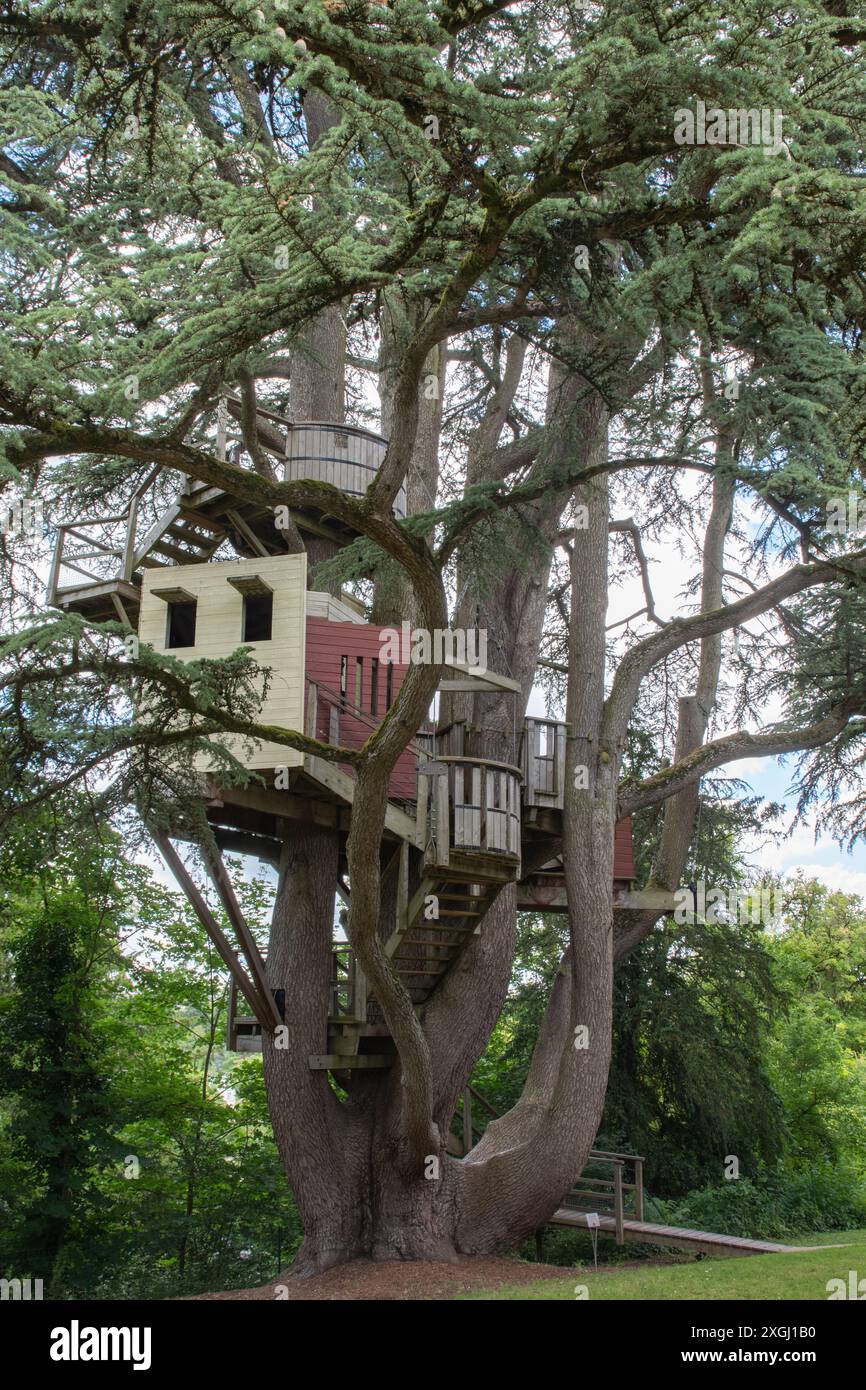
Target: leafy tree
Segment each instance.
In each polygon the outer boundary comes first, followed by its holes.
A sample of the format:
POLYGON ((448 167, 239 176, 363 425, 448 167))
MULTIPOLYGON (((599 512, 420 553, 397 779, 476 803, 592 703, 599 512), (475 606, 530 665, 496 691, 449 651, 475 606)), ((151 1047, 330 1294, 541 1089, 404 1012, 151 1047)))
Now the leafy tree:
MULTIPOLYGON (((305 1227, 301 1273, 359 1254, 421 1257, 509 1245, 545 1220, 586 1155, 602 1115, 613 1036, 614 966, 653 931, 655 910, 615 915, 611 889, 616 817, 663 807, 651 877, 672 890, 687 870, 702 778, 733 760, 811 751, 854 769, 864 740, 862 681, 804 690, 800 675, 833 634, 805 630, 790 607, 801 594, 861 595, 866 556, 851 540, 825 537, 827 500, 862 484, 863 87, 860 26, 817 0, 781 6, 617 0, 589 5, 507 6, 409 0, 363 9, 347 4, 134 4, 47 0, 0 17, 6 282, 0 300, 0 422, 6 478, 44 497, 50 514, 104 516, 159 466, 158 501, 190 478, 264 508, 316 509, 359 538, 338 558, 318 539, 307 548, 368 598, 377 617, 407 614, 426 629, 481 626, 490 634, 493 665, 530 693, 540 660, 570 724, 562 843, 570 937, 541 1022, 526 1090, 463 1165, 442 1152, 452 1112, 505 1001, 515 946, 515 895, 501 892, 459 972, 450 972, 420 1020, 384 954, 379 852, 390 770, 427 713, 440 669, 413 665, 397 702, 362 750, 328 747, 293 729, 266 736, 354 769, 356 786, 350 834, 287 820, 268 960, 293 1023, 291 1048, 264 1047, 265 1079, 275 1134, 305 1227), (343 1100, 307 1063, 321 1043, 335 877, 345 851, 352 888, 347 930, 400 1057, 392 1076, 362 1077, 343 1100), (375 388, 388 451, 363 499, 318 482, 282 480, 262 404, 301 419, 368 419, 375 388), (695 103, 783 114, 785 139, 767 148, 737 137, 683 145, 676 132, 695 103), (643 542, 678 546, 688 577, 674 614, 664 614, 654 598, 643 542), (228 460, 214 446, 218 400, 233 391, 242 447, 228 460), (612 585, 625 573, 642 582, 642 610, 608 629, 612 585), (638 777, 623 762, 636 723, 654 740, 658 770, 638 777), (399 524, 391 506, 406 477, 412 515, 399 524), (443 1158, 440 1183, 424 1178, 429 1156, 443 1158), (574 1027, 588 1027, 593 1046, 574 1050, 574 1027)), ((121 649, 118 626, 34 612, 38 561, 11 555, 1 738, 8 815, 88 776, 106 808, 136 802, 150 815, 192 815, 193 754, 207 746, 224 779, 243 775, 213 735, 227 731, 256 738, 263 676, 248 653, 195 664, 121 649)), ((512 702, 459 694, 442 711, 471 725, 468 754, 496 758, 514 750, 512 702)))
POLYGON ((815 880, 800 879, 787 896, 785 911, 786 928, 772 943, 775 973, 791 1002, 786 1013, 776 1021, 769 1056, 773 1084, 784 1101, 792 1166, 801 1169, 816 1164, 845 1165, 866 1176, 866 1085, 866 917, 860 898, 830 890, 815 880))
POLYGON ((12 883, 0 902, 8 980, 0 1011, 0 1092, 11 1105, 8 1132, 12 1162, 8 1192, 19 1217, 7 1256, 13 1268, 43 1279, 50 1288, 67 1246, 99 1199, 93 1177, 118 1153, 113 1121, 117 1095, 106 1073, 110 1044, 100 1003, 108 974, 118 968, 118 920, 123 914, 122 892, 98 846, 63 848, 57 826, 48 822, 3 845, 4 878, 12 883))

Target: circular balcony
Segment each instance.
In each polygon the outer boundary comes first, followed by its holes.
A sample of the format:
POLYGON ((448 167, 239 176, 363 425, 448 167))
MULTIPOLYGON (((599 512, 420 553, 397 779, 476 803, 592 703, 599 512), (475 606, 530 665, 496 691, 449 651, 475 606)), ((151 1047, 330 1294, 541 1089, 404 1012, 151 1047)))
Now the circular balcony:
MULTIPOLYGON (((350 495, 360 497, 365 493, 381 465, 388 443, 382 436, 355 426, 311 421, 292 423, 287 430, 284 475, 285 481, 314 480, 330 483, 350 495)), ((395 517, 400 520, 406 517, 407 506, 406 487, 403 483, 392 506, 395 517)))
POLYGON ((428 862, 444 866, 450 863, 454 853, 519 864, 521 852, 521 815, 520 790, 522 775, 520 769, 508 763, 461 757, 439 757, 419 767, 419 820, 427 847, 428 862))

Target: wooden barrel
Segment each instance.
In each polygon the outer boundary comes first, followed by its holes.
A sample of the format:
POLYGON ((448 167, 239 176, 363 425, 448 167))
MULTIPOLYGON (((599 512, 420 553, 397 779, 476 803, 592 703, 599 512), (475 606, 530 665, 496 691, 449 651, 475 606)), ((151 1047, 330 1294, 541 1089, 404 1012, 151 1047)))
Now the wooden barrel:
MULTIPOLYGON (((363 496, 381 465, 387 446, 387 440, 377 434, 353 426, 311 421, 293 424, 286 435, 285 481, 310 479, 331 483, 349 495, 363 496)), ((405 482, 394 499, 393 512, 398 519, 405 519, 407 502, 405 482)))

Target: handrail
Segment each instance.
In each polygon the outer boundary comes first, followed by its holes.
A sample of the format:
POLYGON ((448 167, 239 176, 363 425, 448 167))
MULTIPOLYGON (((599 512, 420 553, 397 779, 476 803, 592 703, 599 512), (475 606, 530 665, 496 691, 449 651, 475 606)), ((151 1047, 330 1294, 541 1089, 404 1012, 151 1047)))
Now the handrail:
POLYGON ((431 761, 449 764, 470 764, 474 766, 487 767, 509 772, 517 777, 521 782, 524 780, 522 770, 517 766, 507 762, 487 759, 482 757, 475 757, 471 755, 431 755, 431 761))
POLYGON ((130 563, 133 555, 139 503, 164 469, 160 463, 152 467, 132 494, 125 510, 120 513, 103 516, 78 518, 59 524, 47 589, 47 603, 52 606, 59 596, 76 585, 60 585, 60 573, 63 568, 72 569, 97 583, 115 578, 131 582, 134 566, 130 563), (71 559, 64 558, 69 537, 96 548, 97 553, 110 556, 120 561, 120 574, 104 576, 75 563, 76 560, 98 558, 88 552, 75 552, 71 559), (82 533, 90 528, 117 525, 126 522, 126 533, 121 546, 110 546, 97 539, 82 533))
MULTIPOLYGON (((625 1193, 633 1193, 634 1219, 643 1221, 644 1213, 643 1170, 644 1156, 590 1149, 587 1163, 570 1191, 562 1200, 567 1201, 573 1193, 597 1202, 599 1198, 613 1200, 616 1242, 624 1244, 625 1193), (613 1172, 611 1178, 593 1178, 584 1176, 586 1168, 591 1163, 608 1164, 613 1172), (634 1183, 625 1180, 625 1169, 630 1163, 634 1168, 634 1183), (587 1188, 599 1188, 599 1191, 580 1191, 581 1183, 587 1188)), ((499 1112, 477 1088, 469 1084, 464 1091, 464 1136, 480 1134, 472 1123, 471 1104, 473 1099, 477 1100, 494 1119, 499 1117, 499 1112)), ((466 1151, 464 1138, 464 1157, 466 1151)))
MULTIPOLYGON (((381 721, 377 721, 369 712, 362 709, 353 703, 349 698, 325 683, 306 674, 305 679, 306 683, 329 698, 329 702, 341 712, 349 715, 375 732, 381 725, 381 721)), ((418 744, 412 738, 406 746, 406 751, 411 751, 418 757, 429 758, 429 751, 418 744)))

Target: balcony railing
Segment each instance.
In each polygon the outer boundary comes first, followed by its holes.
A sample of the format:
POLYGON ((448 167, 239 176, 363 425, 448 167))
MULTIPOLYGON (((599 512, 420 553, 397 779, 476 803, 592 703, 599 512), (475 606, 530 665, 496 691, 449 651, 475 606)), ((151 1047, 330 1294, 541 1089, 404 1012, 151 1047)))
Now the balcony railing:
POLYGON ((427 848, 428 862, 440 866, 448 865, 452 850, 464 853, 492 855, 520 863, 520 795, 521 771, 512 765, 484 759, 446 757, 420 764, 418 780, 418 827, 427 848))

